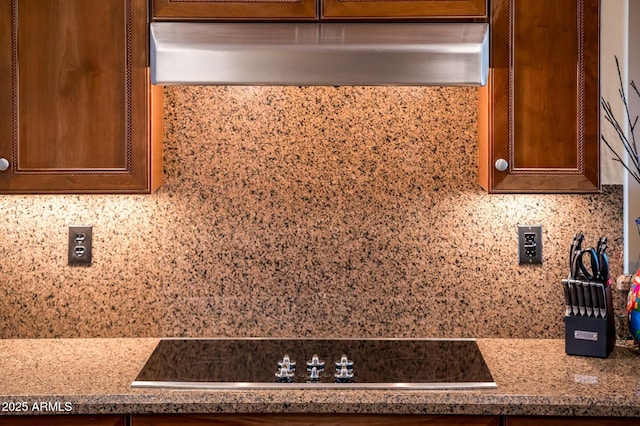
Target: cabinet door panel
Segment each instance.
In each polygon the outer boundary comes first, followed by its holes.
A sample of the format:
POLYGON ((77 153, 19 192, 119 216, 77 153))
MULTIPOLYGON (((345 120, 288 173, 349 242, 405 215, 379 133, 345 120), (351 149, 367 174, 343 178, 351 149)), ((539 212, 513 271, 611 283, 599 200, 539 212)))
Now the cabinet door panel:
POLYGON ((0 82, 0 114, 6 118, 0 126, 0 156, 9 159, 11 166, 9 170, 0 173, 0 192, 148 192, 151 188, 150 176, 150 132, 148 119, 151 100, 147 61, 147 5, 145 0, 47 0, 14 0, 2 2, 0 13, 0 69, 7 78, 0 82))
POLYGON ((492 192, 596 192, 600 190, 599 169, 599 0, 496 0, 492 2, 491 33, 491 65, 489 85, 481 90, 481 120, 488 120, 488 128, 481 128, 480 139, 481 154, 480 175, 481 183, 492 192), (493 163, 499 159, 506 159, 509 167, 504 171, 497 170, 493 163))
POLYGON ((125 85, 126 56, 112 46, 125 46, 125 33, 119 30, 123 25, 110 25, 113 17, 125 17, 124 2, 19 0, 18 5, 17 23, 18 33, 17 52, 19 64, 17 94, 19 144, 17 156, 19 169, 26 171, 41 171, 49 169, 95 169, 104 168, 124 170, 126 166, 126 145, 122 143, 88 144, 87 141, 107 140, 112 141, 125 140, 126 134, 125 85))
POLYGON ((627 426, 636 425, 640 423, 637 419, 611 418, 594 418, 572 417, 506 417, 505 422, 505 426, 627 426))
POLYGON ((547 15, 550 13, 563 23, 570 23, 576 20, 577 0, 563 0, 563 2, 550 2, 536 1, 522 8, 520 2, 516 2, 513 9, 513 58, 511 83, 513 94, 513 139, 512 144, 514 169, 547 168, 573 168, 577 157, 577 144, 567 144, 567 148, 559 149, 563 141, 576 141, 579 137, 577 126, 572 126, 578 116, 578 94, 575 89, 583 84, 574 66, 579 62, 578 52, 576 48, 578 33, 572 26, 557 29, 553 44, 548 42, 543 30, 548 24, 547 15), (573 102, 566 101, 573 98, 573 102))
POLYGON ((367 0, 322 0, 322 18, 338 19, 343 18, 397 18, 435 20, 487 20, 487 0, 414 0, 410 1, 404 0, 383 0, 374 2, 367 0))
POLYGON ((315 20, 317 16, 316 0, 152 0, 152 12, 153 20, 223 20, 246 19, 267 20, 278 19, 315 20))
POLYGON ((110 416, 106 415, 102 416, 70 415, 44 415, 42 416, 18 416, 0 417, 0 426, 125 426, 125 416, 110 416))

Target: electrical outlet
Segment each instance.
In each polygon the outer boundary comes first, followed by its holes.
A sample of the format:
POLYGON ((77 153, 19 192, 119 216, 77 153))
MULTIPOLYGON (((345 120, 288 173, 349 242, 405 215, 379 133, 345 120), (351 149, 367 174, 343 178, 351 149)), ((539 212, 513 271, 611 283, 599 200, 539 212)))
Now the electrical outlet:
POLYGON ((633 278, 633 275, 624 275, 624 274, 617 277, 616 282, 616 289, 622 291, 628 291, 630 287, 631 282, 633 278))
POLYGON ((92 261, 92 226, 69 226, 68 261, 68 265, 91 265, 92 261))
POLYGON ((542 264, 542 229, 541 225, 518 225, 518 242, 519 264, 542 264))

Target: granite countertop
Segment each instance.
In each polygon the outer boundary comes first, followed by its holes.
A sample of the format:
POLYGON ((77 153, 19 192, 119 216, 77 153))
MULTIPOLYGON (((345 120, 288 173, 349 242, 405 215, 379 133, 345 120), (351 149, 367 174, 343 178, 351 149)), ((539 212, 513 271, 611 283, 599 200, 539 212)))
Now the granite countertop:
POLYGON ((497 389, 446 391, 383 390, 204 390, 133 389, 129 386, 158 342, 155 338, 123 338, 117 339, 18 339, 0 340, 0 415, 23 414, 78 413, 92 414, 113 413, 322 413, 550 415, 607 416, 640 416, 640 356, 629 348, 617 347, 607 359, 576 357, 564 354, 564 340, 526 339, 478 339, 478 344, 497 384, 497 389))

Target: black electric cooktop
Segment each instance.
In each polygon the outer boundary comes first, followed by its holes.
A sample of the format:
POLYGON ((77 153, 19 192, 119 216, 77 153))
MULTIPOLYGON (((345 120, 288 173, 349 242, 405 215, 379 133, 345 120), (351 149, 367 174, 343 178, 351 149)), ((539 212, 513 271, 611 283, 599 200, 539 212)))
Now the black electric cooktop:
POLYGON ((453 389, 496 388, 495 383, 474 339, 439 340, 435 339, 203 339, 162 339, 133 383, 132 387, 166 387, 192 389, 267 388, 300 388, 453 389))

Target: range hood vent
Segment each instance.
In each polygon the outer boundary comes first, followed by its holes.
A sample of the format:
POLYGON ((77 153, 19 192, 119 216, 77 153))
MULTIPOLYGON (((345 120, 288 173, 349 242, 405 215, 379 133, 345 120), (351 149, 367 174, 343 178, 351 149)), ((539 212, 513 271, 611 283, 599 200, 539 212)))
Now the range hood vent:
POLYGON ((155 22, 151 24, 151 79, 154 84, 207 85, 426 85, 452 86, 481 86, 486 84, 489 59, 488 24, 479 23, 195 23, 155 22))

